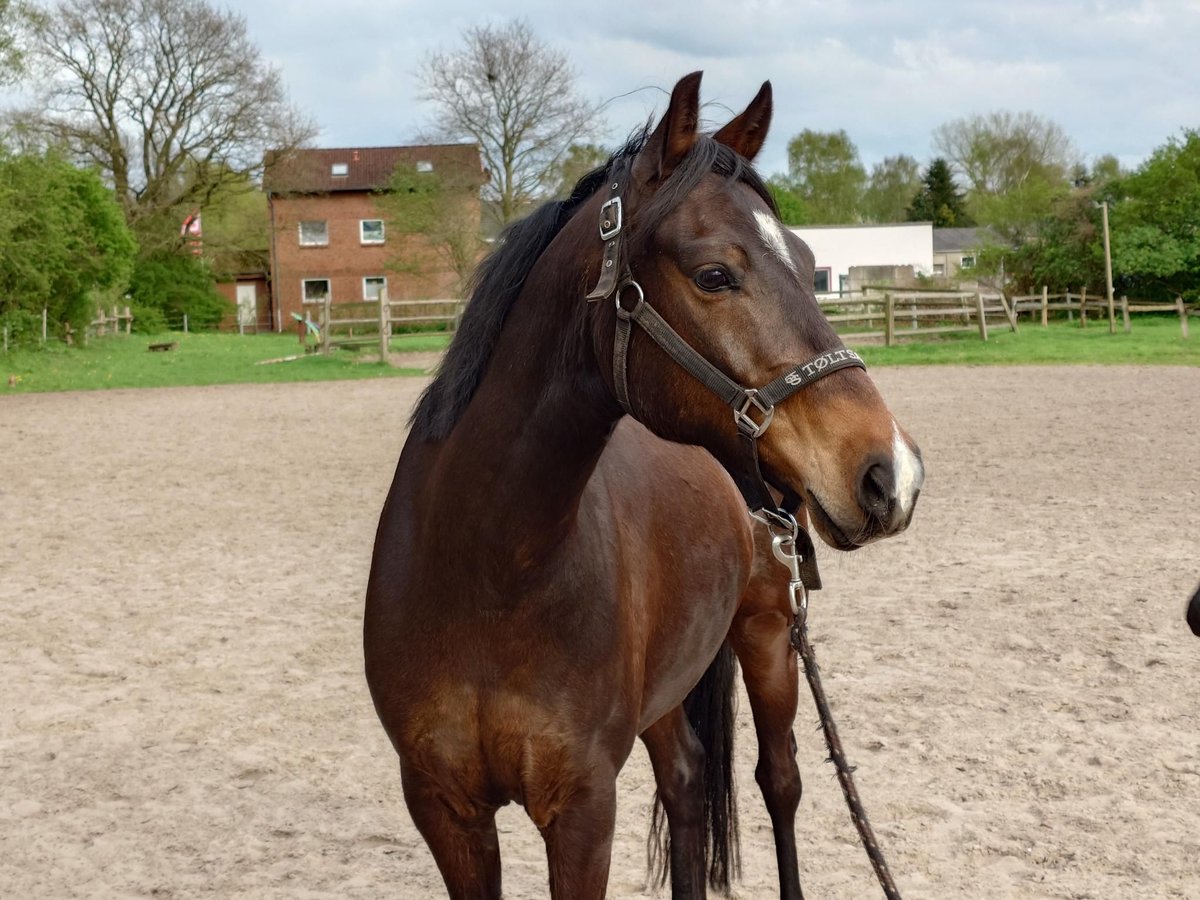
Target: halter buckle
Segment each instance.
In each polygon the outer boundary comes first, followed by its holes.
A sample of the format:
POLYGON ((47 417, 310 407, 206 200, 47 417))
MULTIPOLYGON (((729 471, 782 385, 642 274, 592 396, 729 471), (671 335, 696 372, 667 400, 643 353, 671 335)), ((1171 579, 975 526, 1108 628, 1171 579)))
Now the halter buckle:
POLYGON ((604 202, 600 209, 600 236, 602 240, 607 241, 617 236, 623 228, 623 204, 620 196, 615 196, 604 202))
POLYGON ((752 438, 758 438, 765 432, 773 419, 774 407, 763 404, 758 398, 758 390, 750 388, 744 390, 745 399, 740 408, 734 408, 734 421, 739 430, 752 438), (750 414, 752 406, 762 414, 763 418, 761 423, 756 423, 750 414))

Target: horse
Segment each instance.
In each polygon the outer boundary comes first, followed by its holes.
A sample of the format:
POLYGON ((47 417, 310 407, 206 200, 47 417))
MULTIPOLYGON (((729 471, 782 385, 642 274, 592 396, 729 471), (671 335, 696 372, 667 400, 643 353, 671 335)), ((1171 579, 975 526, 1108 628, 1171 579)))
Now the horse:
POLYGON ((1200 636, 1200 588, 1199 586, 1191 598, 1186 613, 1186 620, 1193 633, 1197 636, 1200 636))
POLYGON ((474 277, 468 305, 439 371, 418 402, 380 517, 366 596, 363 639, 366 678, 378 716, 398 756, 404 800, 453 900, 501 897, 501 864, 494 813, 502 805, 519 802, 545 839, 551 897, 589 900, 605 896, 615 821, 617 775, 639 737, 648 752, 666 821, 673 897, 704 897, 708 885, 727 888, 737 862, 731 759, 734 674, 740 662, 759 740, 758 778, 773 825, 782 897, 800 898, 794 831, 800 788, 792 729, 798 690, 786 571, 771 559, 771 539, 747 513, 769 487, 781 492, 829 545, 846 551, 905 529, 924 478, 919 449, 892 416, 855 354, 843 347, 814 300, 812 252, 780 223, 769 190, 750 164, 765 141, 773 107, 769 81, 743 112, 711 136, 699 129, 699 71, 679 80, 658 125, 642 129, 563 201, 549 202, 508 228, 474 277))

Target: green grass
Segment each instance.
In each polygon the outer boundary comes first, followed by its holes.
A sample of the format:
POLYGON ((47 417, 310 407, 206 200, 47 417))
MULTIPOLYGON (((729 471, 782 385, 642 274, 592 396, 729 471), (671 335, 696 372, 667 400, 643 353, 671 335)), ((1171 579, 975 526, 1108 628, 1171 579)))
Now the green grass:
MULTIPOLYGON (((299 359, 267 365, 255 365, 262 361, 301 354, 297 338, 291 334, 275 335, 186 334, 174 333, 154 336, 140 335, 95 339, 85 348, 71 348, 53 343, 43 349, 0 351, 0 393, 243 383, 268 383, 424 375, 421 368, 398 368, 370 361, 372 345, 356 351, 340 350, 328 356, 311 354, 299 359), (179 348, 164 352, 148 352, 148 344, 178 340, 179 348)), ((394 337, 392 345, 393 352, 440 350, 448 342, 446 335, 419 334, 394 337)))
MULTIPOLYGON (((239 383, 268 383, 425 375, 423 368, 395 368, 370 361, 374 347, 368 344, 358 351, 343 350, 326 357, 315 353, 300 359, 268 365, 255 365, 259 361, 296 355, 300 350, 295 335, 174 334, 155 336, 138 335, 93 340, 87 348, 69 348, 55 343, 44 349, 0 352, 0 393, 239 383), (147 352, 149 343, 178 340, 178 349, 161 353, 147 352)), ((1109 335, 1106 322, 1092 322, 1082 330, 1077 323, 1055 322, 1045 329, 1033 322, 1023 321, 1017 334, 995 327, 986 343, 970 335, 906 343, 890 348, 870 344, 857 348, 872 366, 945 364, 996 365, 1053 364, 1163 364, 1200 366, 1200 319, 1192 319, 1192 337, 1184 340, 1176 317, 1143 315, 1134 318, 1132 334, 1109 335)), ((420 333, 393 337, 392 352, 438 351, 445 347, 449 338, 443 334, 420 333)))
POLYGON ((1190 338, 1182 338, 1178 317, 1139 315, 1132 318, 1132 333, 1126 334, 1118 320, 1117 334, 1109 334, 1107 322, 1090 321, 1084 329, 1076 322, 1052 322, 1046 329, 1029 320, 1021 321, 1016 335, 1004 327, 989 326, 989 340, 985 343, 976 335, 957 335, 922 341, 911 339, 890 348, 872 344, 856 345, 850 335, 847 342, 858 350, 869 364, 882 366, 895 365, 965 364, 974 365, 1099 364, 1159 364, 1200 366, 1200 319, 1193 318, 1190 323, 1190 338))

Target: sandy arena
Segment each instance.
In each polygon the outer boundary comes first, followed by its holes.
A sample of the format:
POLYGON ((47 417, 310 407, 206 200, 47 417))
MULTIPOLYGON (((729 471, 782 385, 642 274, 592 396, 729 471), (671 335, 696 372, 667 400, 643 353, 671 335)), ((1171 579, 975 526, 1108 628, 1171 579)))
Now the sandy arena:
MULTIPOLYGON (((35 395, 0 397, 0 896, 14 898, 422 898, 444 896, 434 862, 406 816, 394 754, 374 716, 361 671, 360 618, 374 527, 421 380, 378 381, 35 395)), ((928 476, 912 529, 900 538, 846 556, 820 548, 826 589, 814 597, 812 632, 862 794, 905 898, 1200 898, 1200 643, 1183 624, 1183 606, 1200 578, 1200 368, 888 368, 874 373, 885 397, 924 450, 928 476)), ((796 729, 805 789, 797 832, 805 893, 814 900, 856 900, 880 896, 841 800, 805 692, 796 729)), ((653 898, 644 878, 644 844, 652 781, 640 743, 623 771, 609 896, 653 898)), ((738 765, 744 874, 736 898, 776 897, 772 838, 753 777, 755 739, 743 702, 738 765)), ((517 807, 500 815, 506 898, 546 897, 546 868, 540 836, 517 807)))

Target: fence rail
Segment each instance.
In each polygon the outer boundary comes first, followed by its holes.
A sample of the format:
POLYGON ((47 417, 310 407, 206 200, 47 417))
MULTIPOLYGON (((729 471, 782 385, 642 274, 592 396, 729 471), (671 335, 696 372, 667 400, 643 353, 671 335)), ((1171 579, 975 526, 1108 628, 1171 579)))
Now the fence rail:
POLYGON ((977 292, 912 290, 881 288, 868 288, 861 292, 818 296, 818 302, 826 317, 846 340, 853 342, 882 340, 886 346, 893 346, 902 339, 960 333, 977 333, 983 341, 988 339, 989 327, 1007 327, 1016 332, 1017 324, 1013 311, 1004 295, 977 292))
POLYGON ((321 335, 321 351, 326 354, 335 347, 378 343, 381 357, 386 359, 390 341, 396 327, 442 323, 448 331, 455 331, 465 305, 465 300, 452 299, 390 300, 384 290, 378 300, 334 306, 328 297, 322 305, 318 323, 321 335))
POLYGON ((1108 321, 1110 333, 1116 333, 1116 314, 1120 311, 1124 332, 1132 332, 1131 314, 1148 313, 1175 313, 1179 318, 1182 337, 1189 337, 1188 316, 1200 314, 1200 303, 1185 304, 1181 296, 1177 296, 1174 302, 1159 302, 1139 300, 1130 300, 1124 295, 1109 304, 1106 298, 1094 294, 1089 296, 1085 287, 1078 293, 1049 294, 1048 288, 1044 287, 1041 294, 1014 296, 1013 301, 1013 312, 1018 315, 1023 312, 1040 312, 1042 326, 1047 327, 1050 311, 1065 311, 1071 321, 1077 316, 1081 328, 1087 326, 1089 311, 1094 311, 1097 318, 1105 317, 1108 321))

